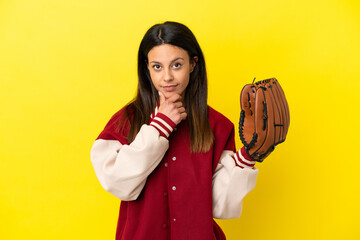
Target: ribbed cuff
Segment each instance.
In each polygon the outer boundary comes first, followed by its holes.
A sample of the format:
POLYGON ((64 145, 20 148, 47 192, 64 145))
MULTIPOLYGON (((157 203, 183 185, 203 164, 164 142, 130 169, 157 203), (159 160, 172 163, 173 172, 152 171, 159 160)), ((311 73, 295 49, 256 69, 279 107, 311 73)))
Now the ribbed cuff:
POLYGON ((167 138, 169 137, 176 125, 172 120, 165 115, 161 113, 157 113, 155 117, 151 120, 150 125, 151 126, 152 126, 159 131, 160 135, 161 136, 167 138))
POLYGON ((256 162, 256 161, 250 158, 247 154, 245 150, 245 146, 235 153, 233 157, 237 166, 241 168, 253 168, 256 162))

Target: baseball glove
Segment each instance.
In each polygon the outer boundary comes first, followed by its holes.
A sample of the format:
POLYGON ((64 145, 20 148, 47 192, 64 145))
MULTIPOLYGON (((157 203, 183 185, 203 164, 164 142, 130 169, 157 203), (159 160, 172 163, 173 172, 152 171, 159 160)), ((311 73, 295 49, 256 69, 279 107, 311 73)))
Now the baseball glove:
POLYGON ((277 79, 273 78, 259 81, 254 84, 255 77, 253 83, 245 85, 242 90, 240 96, 241 111, 239 125, 239 132, 240 138, 245 147, 247 154, 253 159, 259 162, 261 162, 274 150, 275 146, 285 141, 290 122, 289 107, 283 91, 277 79))

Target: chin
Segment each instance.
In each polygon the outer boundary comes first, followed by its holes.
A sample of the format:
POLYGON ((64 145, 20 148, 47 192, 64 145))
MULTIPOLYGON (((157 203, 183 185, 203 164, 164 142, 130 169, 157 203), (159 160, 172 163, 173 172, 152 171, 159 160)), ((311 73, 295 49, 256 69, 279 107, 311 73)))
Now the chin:
POLYGON ((178 94, 175 92, 165 92, 164 94, 166 98, 169 98, 175 94, 178 94))
POLYGON ((164 95, 166 99, 167 99, 176 94, 177 94, 183 97, 184 95, 185 97, 185 92, 183 91, 184 92, 176 91, 169 91, 171 92, 162 91, 162 92, 164 95))

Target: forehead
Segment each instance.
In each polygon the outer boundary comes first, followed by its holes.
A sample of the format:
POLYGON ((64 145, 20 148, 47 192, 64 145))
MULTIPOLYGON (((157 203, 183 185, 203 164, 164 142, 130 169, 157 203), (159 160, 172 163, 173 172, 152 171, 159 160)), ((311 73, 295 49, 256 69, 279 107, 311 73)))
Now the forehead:
POLYGON ((187 51, 182 48, 169 44, 163 44, 154 47, 149 51, 148 55, 148 59, 150 62, 153 61, 164 61, 164 62, 173 60, 174 59, 180 57, 184 59, 185 60, 189 59, 189 55, 188 55, 187 51))

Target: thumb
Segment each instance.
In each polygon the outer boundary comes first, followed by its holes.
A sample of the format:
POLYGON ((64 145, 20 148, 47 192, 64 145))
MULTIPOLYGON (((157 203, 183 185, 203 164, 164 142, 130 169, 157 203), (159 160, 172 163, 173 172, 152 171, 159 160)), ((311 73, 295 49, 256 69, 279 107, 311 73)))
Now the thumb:
POLYGON ((162 92, 159 91, 158 94, 159 92, 160 101, 160 105, 165 102, 166 98, 165 100, 165 97, 162 92))

